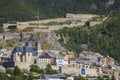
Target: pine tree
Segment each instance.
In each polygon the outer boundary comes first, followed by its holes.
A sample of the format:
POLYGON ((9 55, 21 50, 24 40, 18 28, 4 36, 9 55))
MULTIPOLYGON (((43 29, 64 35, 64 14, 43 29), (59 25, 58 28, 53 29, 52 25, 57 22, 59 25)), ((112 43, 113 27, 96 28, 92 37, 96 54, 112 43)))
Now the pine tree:
POLYGON ((14 71, 14 76, 21 75, 22 73, 18 66, 15 66, 14 71))

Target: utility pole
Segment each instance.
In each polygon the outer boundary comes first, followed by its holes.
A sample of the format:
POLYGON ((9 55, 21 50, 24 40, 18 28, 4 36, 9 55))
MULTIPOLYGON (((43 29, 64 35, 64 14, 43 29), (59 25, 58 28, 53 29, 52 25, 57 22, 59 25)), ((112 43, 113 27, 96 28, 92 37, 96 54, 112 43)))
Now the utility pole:
POLYGON ((48 27, 48 42, 50 42, 50 36, 51 38, 50 31, 50 27, 48 27))
POLYGON ((37 24, 39 28, 39 9, 37 9, 37 24))

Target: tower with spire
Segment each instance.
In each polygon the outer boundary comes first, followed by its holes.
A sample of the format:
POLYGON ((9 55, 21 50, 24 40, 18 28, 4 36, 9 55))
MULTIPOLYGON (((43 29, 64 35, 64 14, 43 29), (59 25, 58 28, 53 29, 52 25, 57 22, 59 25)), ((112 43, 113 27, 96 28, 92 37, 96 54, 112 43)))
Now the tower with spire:
POLYGON ((40 56, 42 53, 41 45, 39 41, 36 41, 35 44, 35 49, 37 52, 37 56, 40 56))
POLYGON ((25 44, 25 46, 27 46, 31 47, 32 45, 30 41, 26 41, 25 44))

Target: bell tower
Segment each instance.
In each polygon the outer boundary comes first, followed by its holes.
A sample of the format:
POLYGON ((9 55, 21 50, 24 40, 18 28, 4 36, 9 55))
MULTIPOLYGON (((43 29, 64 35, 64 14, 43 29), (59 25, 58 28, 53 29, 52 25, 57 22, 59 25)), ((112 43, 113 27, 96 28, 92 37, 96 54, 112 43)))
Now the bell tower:
POLYGON ((32 46, 30 41, 26 41, 25 44, 25 46, 27 46, 31 47, 32 46))
POLYGON ((40 56, 42 53, 41 45, 39 41, 36 41, 35 44, 35 49, 37 52, 37 56, 40 56))

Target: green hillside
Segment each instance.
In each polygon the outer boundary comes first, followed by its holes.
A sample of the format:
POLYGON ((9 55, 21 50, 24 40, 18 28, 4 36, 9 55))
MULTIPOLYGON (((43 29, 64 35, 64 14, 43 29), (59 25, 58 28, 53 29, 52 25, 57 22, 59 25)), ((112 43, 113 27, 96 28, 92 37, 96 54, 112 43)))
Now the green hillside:
POLYGON ((29 5, 25 3, 25 5, 22 1, 16 0, 1 0, 0 3, 0 22, 5 21, 5 22, 8 21, 20 21, 24 20, 22 21, 29 20, 33 17, 31 17, 34 13, 32 7, 29 5))
MULTIPOLYGON (((84 13, 103 14, 119 13, 120 11, 120 0, 0 0, 0 26, 3 22, 14 21, 21 21, 36 20, 37 10, 38 8, 39 10, 40 19, 51 18, 57 17, 61 17, 65 16, 66 13, 84 13)), ((58 32, 61 36, 60 42, 69 50, 71 50, 77 53, 81 52, 80 51, 85 49, 90 50, 95 52, 99 52, 104 55, 108 55, 108 54, 113 57, 119 61, 120 61, 120 57, 119 59, 120 53, 120 45, 119 47, 120 41, 120 36, 119 38, 120 32, 120 15, 115 15, 113 16, 112 16, 105 22, 101 25, 92 27, 88 27, 90 28, 83 26, 85 27, 67 28, 62 29, 64 30, 59 30, 58 32), (64 44, 63 42, 64 40, 64 44)))
POLYGON ((103 23, 103 24, 95 26, 89 27, 84 26, 80 26, 72 28, 65 28, 58 31, 56 32, 61 35, 61 39, 59 40, 63 46, 69 50, 71 50, 77 53, 78 53, 83 50, 93 51, 94 52, 98 52, 104 55, 109 55, 119 61, 120 61, 120 30, 119 32, 120 28, 120 14, 118 15, 111 16, 104 22, 103 23))
POLYGON ((19 21, 34 20, 36 19, 37 11, 38 8, 40 11, 40 18, 42 19, 47 18, 62 17, 67 13, 92 13, 103 14, 107 14, 111 12, 118 12, 120 7, 120 0, 0 0, 0 22, 15 21, 19 21), (113 3, 110 3, 110 1, 113 1, 113 3))

